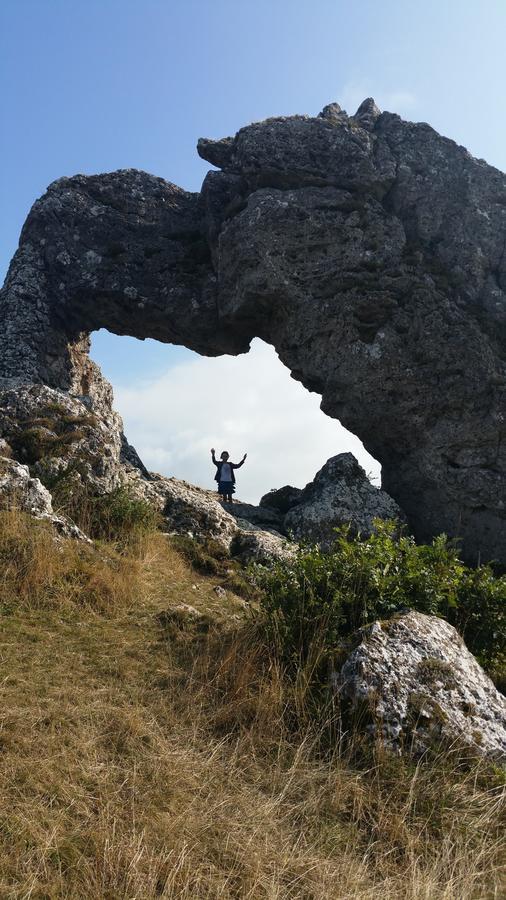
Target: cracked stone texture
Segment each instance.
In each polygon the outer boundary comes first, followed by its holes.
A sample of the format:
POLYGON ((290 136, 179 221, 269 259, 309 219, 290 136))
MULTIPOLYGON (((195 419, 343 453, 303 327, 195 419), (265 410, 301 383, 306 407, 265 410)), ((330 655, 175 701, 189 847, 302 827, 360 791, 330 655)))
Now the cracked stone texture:
MULTIPOLYGON (((130 467, 123 482, 134 495, 155 505, 162 513, 167 529, 176 533, 187 534, 199 540, 210 536, 234 556, 245 561, 266 561, 270 559, 287 557, 293 553, 292 544, 283 536, 270 528, 268 524, 261 528, 234 513, 235 503, 230 510, 224 508, 216 492, 203 489, 181 480, 150 473, 147 480, 139 469, 130 467)), ((257 509, 246 504, 236 504, 253 510, 257 509)))
POLYGON ((335 539, 335 528, 349 525, 353 534, 360 534, 367 537, 373 532, 375 519, 403 521, 404 516, 396 502, 384 491, 371 484, 365 472, 351 453, 344 453, 331 457, 302 491, 288 486, 264 495, 258 509, 258 522, 262 523, 261 515, 269 513, 282 519, 278 529, 298 540, 305 538, 319 543, 324 547, 329 547, 335 539), (279 510, 280 506, 286 511, 283 517, 279 510), (273 503, 273 508, 269 508, 269 502, 273 503))
POLYGON ((363 715, 365 706, 373 720, 367 727, 372 734, 380 734, 387 747, 396 751, 409 750, 419 754, 440 742, 461 744, 480 754, 506 762, 506 699, 498 691, 467 648, 457 631, 447 621, 412 611, 385 623, 377 622, 362 631, 363 640, 351 654, 338 674, 334 678, 334 686, 344 700, 363 715))
POLYGON ((60 535, 87 541, 89 540, 78 527, 66 517, 56 515, 53 510, 51 495, 38 478, 32 478, 28 467, 19 463, 12 459, 0 455, 0 509, 3 510, 15 508, 27 513, 37 519, 49 522, 60 535))
POLYGON ((331 103, 319 115, 276 118, 244 127, 232 138, 199 141, 198 153, 220 170, 209 172, 199 194, 192 194, 149 174, 132 170, 60 179, 35 203, 27 219, 0 298, 0 388, 40 383, 84 399, 103 389, 103 382, 87 357, 89 332, 102 326, 116 333, 177 343, 207 355, 246 352, 255 335, 272 344, 294 377, 322 396, 322 409, 357 435, 382 466, 383 488, 401 505, 417 538, 423 541, 442 531, 461 537, 467 562, 493 558, 506 566, 505 490, 506 176, 424 124, 406 122, 366 100, 353 117, 331 103))

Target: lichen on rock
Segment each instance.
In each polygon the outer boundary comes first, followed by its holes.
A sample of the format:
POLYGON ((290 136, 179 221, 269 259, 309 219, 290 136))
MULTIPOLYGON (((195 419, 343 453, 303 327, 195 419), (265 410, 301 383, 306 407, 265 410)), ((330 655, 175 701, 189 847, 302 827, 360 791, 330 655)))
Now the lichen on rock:
POLYGON ((506 762, 506 701, 469 651, 457 631, 445 620, 412 611, 384 623, 376 622, 362 630, 362 640, 332 680, 344 707, 350 711, 367 709, 369 723, 367 727, 372 735, 379 736, 386 746, 397 752, 407 751, 421 754, 434 747, 467 747, 475 753, 506 762))

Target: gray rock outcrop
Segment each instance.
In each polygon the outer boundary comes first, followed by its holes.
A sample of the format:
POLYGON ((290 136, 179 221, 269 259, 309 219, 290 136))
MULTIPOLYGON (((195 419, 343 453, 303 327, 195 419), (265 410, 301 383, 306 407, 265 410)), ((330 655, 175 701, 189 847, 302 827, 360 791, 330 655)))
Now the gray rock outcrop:
POLYGON ((403 521, 403 513, 393 499, 385 492, 371 484, 365 472, 351 453, 343 453, 330 458, 306 487, 302 491, 288 486, 264 495, 260 502, 259 510, 265 514, 270 511, 269 502, 274 504, 272 511, 277 512, 276 507, 286 510, 280 530, 298 540, 305 539, 319 543, 324 547, 330 546, 335 538, 335 529, 341 526, 349 526, 352 534, 360 534, 366 537, 372 534, 374 519, 403 521))
POLYGON ((366 727, 372 735, 378 735, 390 749, 400 752, 404 750, 418 754, 443 743, 447 746, 471 748, 473 752, 504 762, 506 758, 506 699, 498 691, 467 648, 456 630, 442 619, 412 611, 383 623, 377 622, 362 631, 363 638, 333 681, 344 705, 349 705, 357 715, 358 724, 366 727))
POLYGON ((322 409, 356 434, 382 466, 383 487, 402 507, 417 538, 424 541, 442 531, 462 539, 465 558, 470 562, 494 558, 506 566, 506 363, 506 176, 424 124, 407 123, 366 100, 352 117, 332 103, 317 117, 274 118, 242 128, 235 137, 199 141, 199 155, 220 169, 209 173, 199 194, 192 194, 153 176, 135 170, 60 179, 32 206, 0 298, 0 387, 7 390, 40 383, 88 403, 103 393, 104 384, 87 355, 90 331, 104 327, 115 333, 181 344, 206 355, 245 353, 255 335, 274 345, 283 363, 308 389, 322 394, 322 409))
POLYGON ((8 457, 0 456, 0 510, 16 509, 28 514, 39 520, 43 520, 51 524, 60 535, 87 541, 89 540, 78 527, 66 517, 56 515, 53 510, 51 495, 38 478, 31 477, 28 467, 19 463, 8 457))

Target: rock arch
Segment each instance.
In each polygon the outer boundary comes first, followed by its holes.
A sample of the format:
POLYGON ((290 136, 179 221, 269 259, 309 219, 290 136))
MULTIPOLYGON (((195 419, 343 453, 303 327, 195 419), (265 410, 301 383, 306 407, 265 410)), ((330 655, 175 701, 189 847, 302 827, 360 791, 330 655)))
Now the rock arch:
POLYGON ((255 335, 274 345, 282 361, 307 388, 322 394, 322 409, 358 435, 383 468, 383 486, 402 506, 419 540, 443 531, 462 538, 466 559, 493 558, 506 565, 505 492, 506 177, 424 124, 413 124, 380 110, 368 99, 351 118, 333 103, 317 117, 276 118, 242 128, 234 138, 199 141, 199 154, 219 169, 208 174, 199 194, 193 194, 138 170, 60 179, 32 206, 0 298, 0 388, 12 390, 27 384, 43 384, 81 397, 105 390, 87 355, 89 333, 100 326, 120 334, 182 344, 205 355, 245 353, 255 335))

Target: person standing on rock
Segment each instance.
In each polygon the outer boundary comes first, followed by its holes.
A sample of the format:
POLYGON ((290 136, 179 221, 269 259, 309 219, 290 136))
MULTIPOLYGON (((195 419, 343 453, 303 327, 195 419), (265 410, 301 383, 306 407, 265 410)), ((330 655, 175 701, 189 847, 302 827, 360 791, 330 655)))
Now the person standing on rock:
POLYGON ((215 479, 218 483, 218 491, 224 503, 232 503, 235 490, 235 477, 234 470, 240 468, 244 463, 247 457, 246 452, 240 463, 235 464, 229 461, 229 452, 223 451, 220 456, 220 461, 215 458, 215 449, 211 448, 212 461, 217 467, 215 479))

